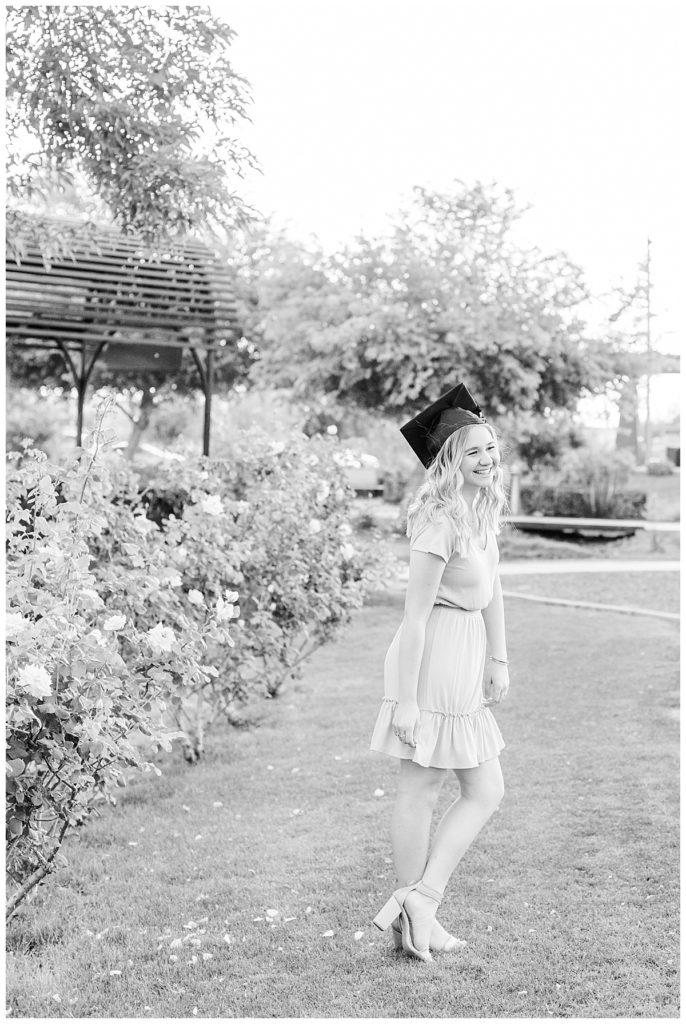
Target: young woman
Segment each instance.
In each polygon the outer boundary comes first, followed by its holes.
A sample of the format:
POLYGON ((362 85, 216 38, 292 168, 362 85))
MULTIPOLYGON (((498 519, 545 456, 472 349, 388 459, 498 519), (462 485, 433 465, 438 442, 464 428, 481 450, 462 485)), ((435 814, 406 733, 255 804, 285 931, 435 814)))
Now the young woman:
POLYGON ((403 621, 388 651, 384 668, 385 693, 370 748, 401 759, 391 829, 394 864, 399 886, 373 923, 383 930, 392 924, 396 945, 423 961, 431 961, 431 950, 449 951, 463 945, 440 926, 435 916, 449 878, 476 836, 497 808, 504 793, 499 757, 504 742, 489 706, 505 698, 509 685, 502 593, 497 573, 499 518, 505 503, 497 439, 467 390, 460 384, 402 430, 428 469, 426 478, 408 509, 408 534, 411 539, 409 577, 403 621), (442 784, 451 769, 460 783, 460 797, 445 811, 429 850, 432 815, 442 784))

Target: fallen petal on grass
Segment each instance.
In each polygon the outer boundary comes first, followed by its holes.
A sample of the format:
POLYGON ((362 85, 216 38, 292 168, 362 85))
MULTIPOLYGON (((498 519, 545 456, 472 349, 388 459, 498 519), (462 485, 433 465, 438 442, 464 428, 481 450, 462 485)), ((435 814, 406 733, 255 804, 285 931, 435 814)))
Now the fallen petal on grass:
POLYGON ((326 932, 322 933, 322 937, 333 937, 334 933, 333 930, 327 930, 326 932))
POLYGON ((354 939, 357 941, 361 939, 364 934, 364 931, 356 931, 354 935, 354 939))

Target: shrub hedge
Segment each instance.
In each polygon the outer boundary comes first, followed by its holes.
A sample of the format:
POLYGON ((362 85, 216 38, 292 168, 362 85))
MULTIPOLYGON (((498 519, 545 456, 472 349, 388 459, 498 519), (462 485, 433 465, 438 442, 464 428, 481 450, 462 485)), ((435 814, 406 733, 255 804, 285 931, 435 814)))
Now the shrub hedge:
POLYGON ((589 491, 569 487, 538 484, 522 484, 520 488, 520 496, 522 511, 527 514, 580 518, 637 519, 645 518, 647 496, 644 492, 636 490, 616 490, 600 504, 589 491))
POLYGON ((274 696, 314 648, 332 637, 383 576, 373 538, 353 544, 349 521, 351 494, 336 458, 336 443, 296 437, 277 442, 254 433, 236 440, 230 460, 187 459, 159 472, 145 487, 120 455, 105 453, 102 436, 63 467, 50 466, 44 453, 29 449, 11 455, 7 476, 7 574, 8 908, 10 912, 52 868, 65 835, 84 821, 100 799, 110 799, 131 771, 159 771, 152 756, 181 735, 189 760, 201 755, 203 727, 220 713, 228 714, 251 694, 274 696))

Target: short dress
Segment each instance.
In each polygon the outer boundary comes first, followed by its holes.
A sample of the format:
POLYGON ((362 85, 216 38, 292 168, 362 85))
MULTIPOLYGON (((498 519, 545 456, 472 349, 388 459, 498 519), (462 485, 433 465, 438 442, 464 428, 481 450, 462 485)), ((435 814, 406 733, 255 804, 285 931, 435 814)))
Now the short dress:
POLYGON ((417 698, 420 711, 420 723, 416 748, 405 744, 395 736, 392 725, 398 694, 400 627, 389 648, 384 662, 384 696, 372 736, 370 749, 403 759, 410 759, 423 766, 449 769, 474 767, 499 755, 505 744, 491 710, 485 705, 482 687, 486 656, 486 630, 481 612, 492 600, 499 556, 495 533, 488 531, 485 548, 471 539, 466 557, 460 557, 455 533, 447 519, 422 525, 411 536, 410 549, 437 554, 446 563, 433 607, 426 625, 425 644, 419 672, 417 698))

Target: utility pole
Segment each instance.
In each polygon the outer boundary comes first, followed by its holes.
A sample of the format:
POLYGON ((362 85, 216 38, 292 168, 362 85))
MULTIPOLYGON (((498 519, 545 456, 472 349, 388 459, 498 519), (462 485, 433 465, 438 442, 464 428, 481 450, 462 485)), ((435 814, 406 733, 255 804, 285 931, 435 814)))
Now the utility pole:
POLYGON ((650 251, 651 241, 648 237, 647 242, 646 271, 646 386, 645 426, 644 435, 644 459, 647 466, 651 456, 652 439, 651 430, 651 384, 652 362, 651 319, 651 287, 650 264, 650 251))

